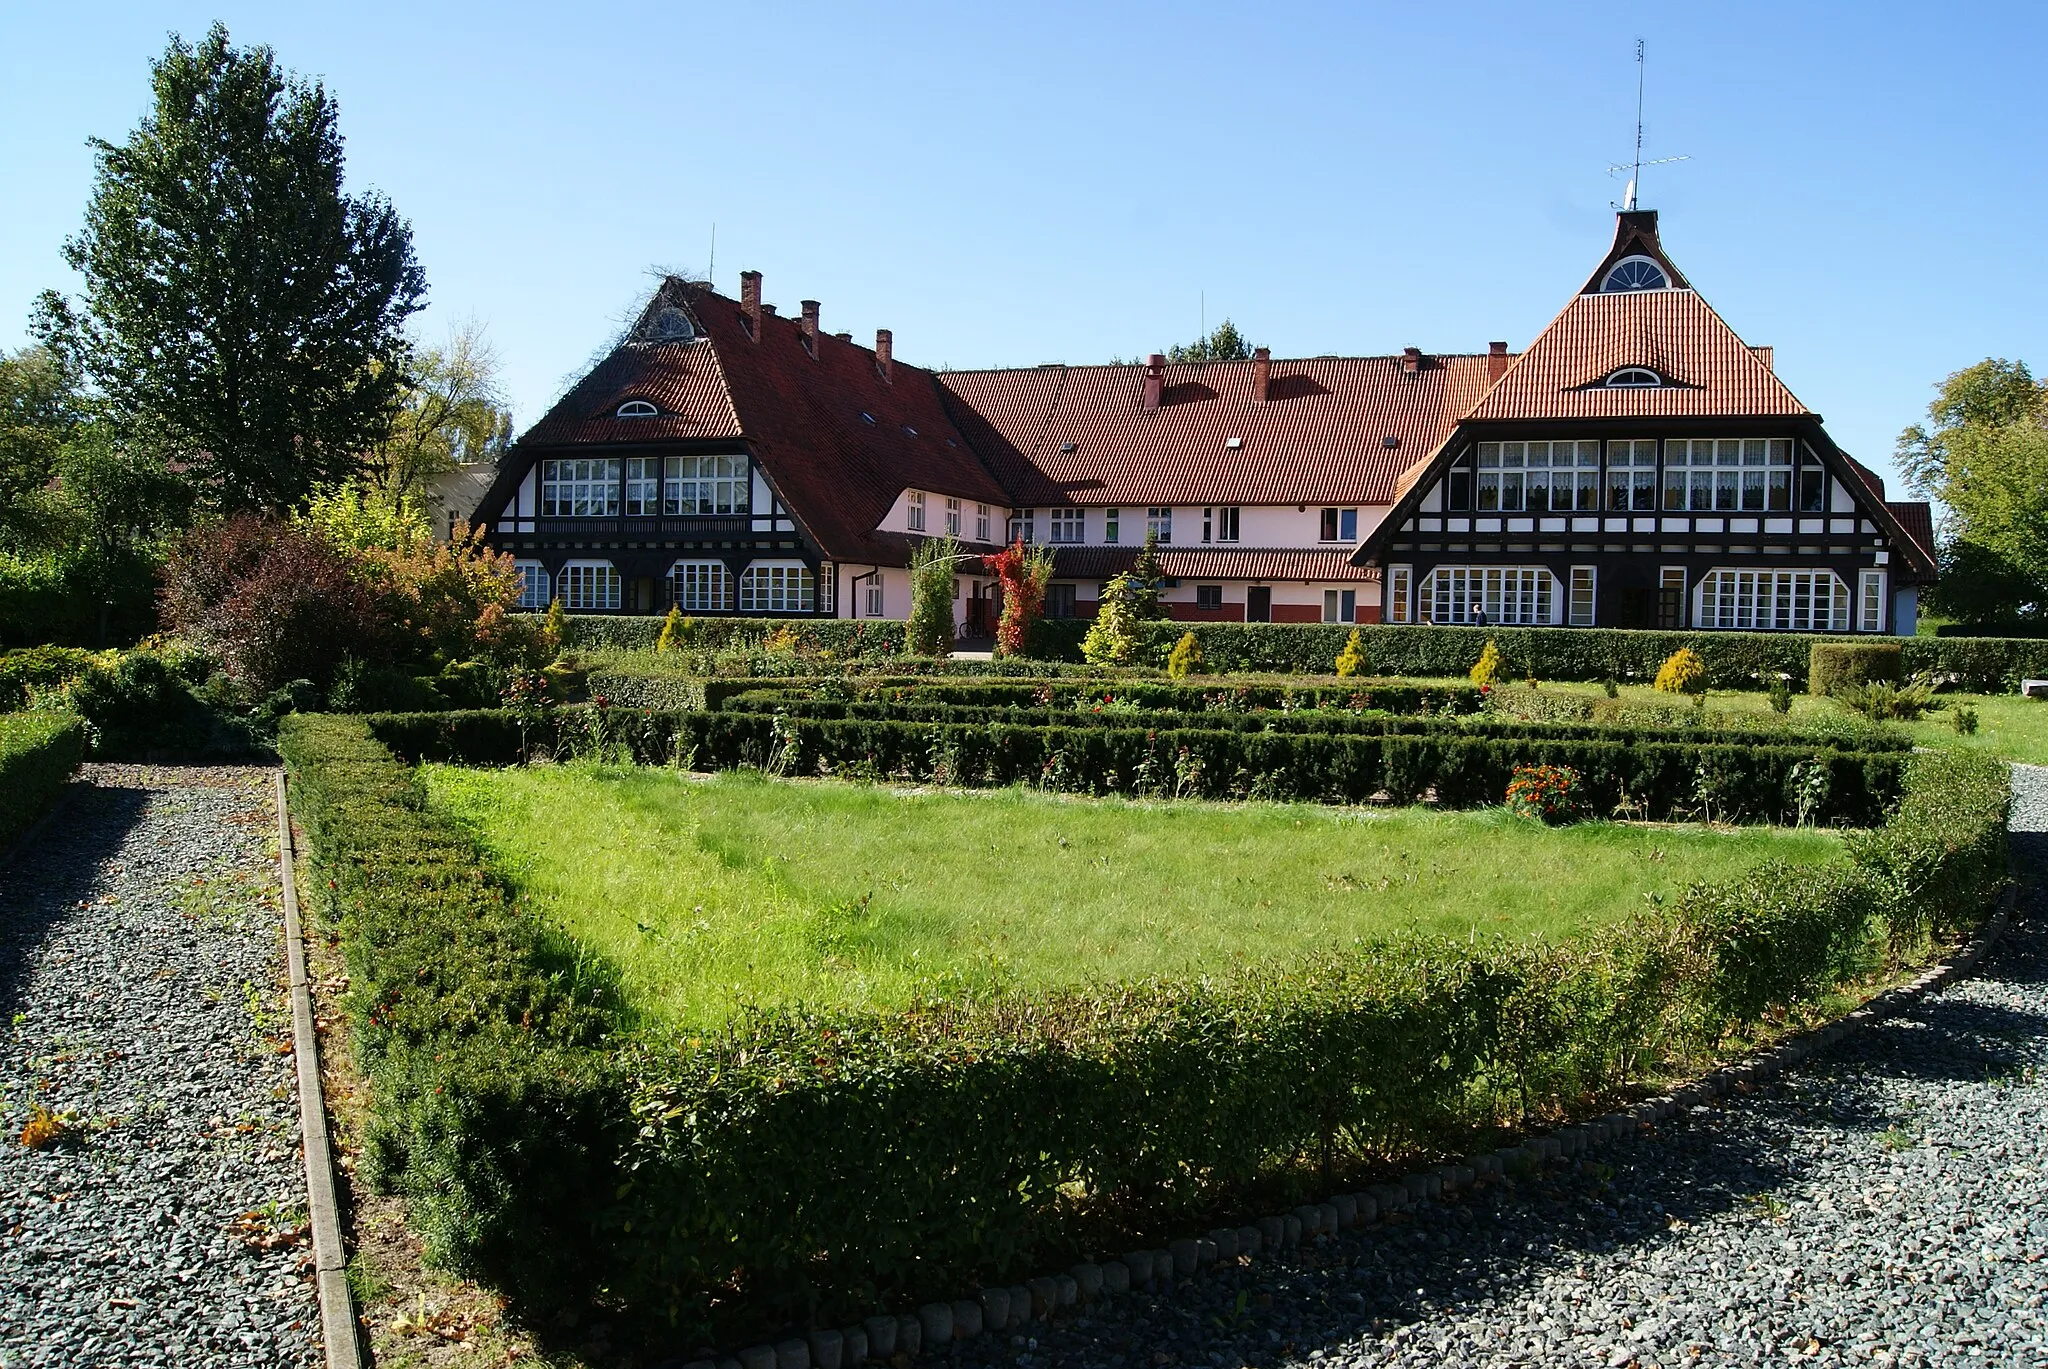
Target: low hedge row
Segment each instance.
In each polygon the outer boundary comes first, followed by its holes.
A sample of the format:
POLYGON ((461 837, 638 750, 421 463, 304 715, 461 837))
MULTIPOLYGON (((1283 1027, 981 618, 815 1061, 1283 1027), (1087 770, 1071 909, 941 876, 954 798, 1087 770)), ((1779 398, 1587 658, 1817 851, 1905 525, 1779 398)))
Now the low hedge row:
POLYGON ((1463 1147, 1498 1123, 1556 1111, 1714 1052, 1728 1036, 1923 948, 1925 932, 1973 925, 2004 878, 2005 767, 1971 754, 1915 755, 1893 820, 1828 865, 1761 868, 1561 945, 1399 939, 1230 971, 1196 982, 1137 982, 1048 994, 927 995, 899 1012, 760 1010, 711 1028, 645 1030, 603 1039, 603 999, 574 980, 537 920, 510 903, 462 836, 422 807, 417 786, 360 719, 298 718, 280 731, 312 853, 351 958, 354 1026, 373 1075, 381 1173, 405 1192, 439 1259, 512 1291, 530 1317, 593 1301, 693 1340, 750 1338, 790 1321, 832 1326, 871 1310, 1012 1280, 1055 1259, 1190 1228, 1396 1157, 1463 1147))
POLYGON ((48 808, 85 755, 87 737, 83 720, 69 713, 35 711, 0 715, 0 854, 48 808))

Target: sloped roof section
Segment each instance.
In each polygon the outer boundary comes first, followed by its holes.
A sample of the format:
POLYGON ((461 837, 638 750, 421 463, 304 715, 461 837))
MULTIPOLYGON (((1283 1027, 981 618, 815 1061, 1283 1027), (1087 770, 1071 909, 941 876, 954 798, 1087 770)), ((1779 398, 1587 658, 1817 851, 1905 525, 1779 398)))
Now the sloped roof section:
POLYGON ((1577 295, 1466 416, 1473 421, 1501 420, 1761 416, 1804 416, 1810 412, 1702 298, 1688 289, 1667 289, 1577 295), (1671 383, 1654 387, 1608 387, 1602 382, 1614 372, 1631 366, 1651 369, 1671 383))
POLYGON ((522 443, 541 445, 653 441, 739 437, 740 430, 716 353, 709 342, 701 338, 682 342, 629 341, 618 346, 563 396, 521 439, 522 443), (622 419, 615 416, 619 406, 635 399, 655 405, 657 416, 622 419))
POLYGON ((1370 504, 1390 500, 1398 473, 1441 443, 1486 387, 1486 357, 1478 355, 1424 357, 1412 372, 1401 357, 1277 359, 1270 363, 1269 399, 1257 397, 1255 360, 1166 366, 1158 409, 1144 406, 1146 366, 1128 365, 938 372, 954 417, 1019 505, 1370 504))
POLYGON ((1922 501, 1888 501, 1886 505, 1900 529, 1913 542, 1931 566, 1936 561, 1934 528, 1930 502, 1922 501))

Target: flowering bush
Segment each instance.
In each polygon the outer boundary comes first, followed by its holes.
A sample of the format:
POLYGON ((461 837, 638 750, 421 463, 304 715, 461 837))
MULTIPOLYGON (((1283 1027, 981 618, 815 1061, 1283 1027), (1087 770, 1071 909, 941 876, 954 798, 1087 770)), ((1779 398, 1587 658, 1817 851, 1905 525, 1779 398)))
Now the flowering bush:
POLYGON ((1519 816, 1534 818, 1554 826, 1576 821, 1585 816, 1586 807, 1580 773, 1570 766, 1536 765, 1517 767, 1506 791, 1506 806, 1519 816))

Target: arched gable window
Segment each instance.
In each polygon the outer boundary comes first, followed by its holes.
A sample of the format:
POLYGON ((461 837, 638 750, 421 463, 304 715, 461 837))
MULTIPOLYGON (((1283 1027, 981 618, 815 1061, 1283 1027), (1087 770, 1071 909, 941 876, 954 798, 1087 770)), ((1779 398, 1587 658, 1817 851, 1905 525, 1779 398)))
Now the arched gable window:
POLYGON ((1653 258, 1641 255, 1633 255, 1624 258, 1614 264, 1604 279, 1601 288, 1602 292, 1622 292, 1670 288, 1669 278, 1660 264, 1653 258))
POLYGON ((1605 378, 1604 385, 1614 388, 1653 388, 1661 386, 1664 382, 1658 372, 1642 367, 1625 367, 1616 370, 1605 378))
POLYGON ((659 411, 655 405, 645 400, 629 400, 617 407, 615 416, 622 419, 647 418, 658 416, 659 411))

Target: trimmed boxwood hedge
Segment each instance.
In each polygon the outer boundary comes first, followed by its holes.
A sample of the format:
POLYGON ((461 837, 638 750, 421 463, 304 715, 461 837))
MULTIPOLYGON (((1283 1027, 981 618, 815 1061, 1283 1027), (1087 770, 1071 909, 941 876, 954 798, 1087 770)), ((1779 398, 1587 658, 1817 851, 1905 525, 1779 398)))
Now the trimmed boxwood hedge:
POLYGON ((1301 1195, 1361 1165, 1466 1146, 1499 1122, 1558 1110, 1716 1051, 1731 1031, 1824 994, 1884 958, 1912 959, 1928 931, 1961 932, 1980 919, 2005 876, 2005 767, 1974 754, 1913 755, 1898 812, 1839 861, 1796 869, 1774 864, 1564 944, 1390 940, 1184 981, 1115 983, 1051 994, 931 992, 901 1011, 762 1009, 710 1028, 623 1030, 602 973, 509 899, 462 832, 424 808, 417 783, 360 718, 290 717, 279 733, 322 897, 349 957, 352 1028, 372 1082, 375 1176, 404 1193, 436 1259, 507 1289, 530 1318, 593 1302, 685 1341, 750 1339, 791 1323, 820 1325, 1020 1276, 1053 1260, 1301 1195))
POLYGON ((1878 681, 1898 683, 1903 675, 1903 652, 1899 642, 1827 642, 1815 644, 1811 653, 1807 692, 1816 696, 1829 696, 1843 687, 1878 681))
POLYGON ((70 713, 34 711, 0 715, 0 854, 4 852, 50 805, 85 755, 87 737, 83 721, 70 713))

